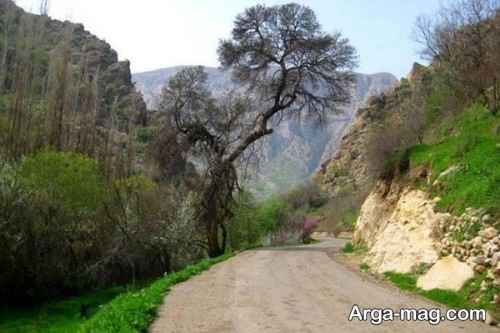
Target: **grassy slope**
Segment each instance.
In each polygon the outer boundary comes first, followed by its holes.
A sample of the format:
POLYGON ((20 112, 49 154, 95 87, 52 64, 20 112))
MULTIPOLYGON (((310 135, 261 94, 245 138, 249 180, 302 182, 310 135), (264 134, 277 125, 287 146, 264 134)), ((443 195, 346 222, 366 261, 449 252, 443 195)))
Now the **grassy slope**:
POLYGON ((215 264, 230 258, 231 253, 218 258, 205 260, 159 279, 145 288, 129 290, 125 287, 117 287, 58 302, 53 302, 45 304, 40 307, 28 310, 0 309, 0 333, 27 333, 31 332, 44 333, 63 333, 86 332, 98 333, 127 332, 145 332, 156 316, 156 311, 162 302, 165 295, 172 286, 206 270, 215 264), (86 321, 80 317, 80 306, 83 304, 89 305, 91 318, 86 321))
MULTIPOLYGON (((494 116, 483 106, 476 105, 469 108, 455 119, 438 125, 436 144, 418 145, 412 148, 410 154, 411 167, 426 166, 432 170, 432 177, 431 184, 445 171, 453 166, 458 166, 459 170, 439 179, 440 186, 422 185, 435 196, 439 196, 442 200, 438 204, 438 208, 460 215, 467 207, 484 208, 496 215, 500 215, 500 117, 494 116)), ((389 272, 385 274, 387 279, 404 290, 415 292, 425 297, 453 308, 483 308, 495 312, 499 311, 491 303, 495 294, 500 292, 500 288, 490 288, 484 293, 480 293, 480 285, 486 278, 485 274, 477 275, 471 280, 458 292, 437 289, 429 291, 424 291, 416 287, 418 276, 414 274, 401 274, 389 272)))
POLYGON ((440 125, 441 138, 437 144, 431 145, 418 145, 412 149, 410 157, 412 167, 420 165, 426 165, 432 167, 433 182, 442 172, 455 165, 460 167, 460 170, 449 175, 442 181, 443 186, 438 189, 432 189, 433 194, 441 197, 442 201, 438 204, 439 208, 450 211, 456 214, 461 214, 467 207, 484 208, 495 214, 500 214, 500 117, 491 115, 486 108, 477 105, 468 109, 454 121, 448 122, 440 125))

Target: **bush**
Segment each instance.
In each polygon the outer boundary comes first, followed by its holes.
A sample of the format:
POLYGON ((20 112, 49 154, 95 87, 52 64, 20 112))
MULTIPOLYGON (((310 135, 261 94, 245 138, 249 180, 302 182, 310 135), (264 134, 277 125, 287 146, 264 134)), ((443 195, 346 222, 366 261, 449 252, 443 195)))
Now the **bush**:
POLYGON ((353 244, 351 242, 347 242, 342 249, 343 252, 346 253, 353 253, 355 249, 354 248, 353 244))
POLYGON ((98 165, 96 161, 82 155, 74 153, 63 153, 46 151, 24 159, 21 163, 19 169, 19 175, 24 187, 40 200, 47 200, 56 205, 60 205, 69 211, 80 214, 85 213, 94 213, 103 202, 105 190, 102 177, 98 169, 98 165))
POLYGON ((144 176, 138 175, 113 181, 109 186, 103 180, 96 161, 78 154, 46 151, 27 157, 16 165, 0 165, 0 256, 0 296, 7 300, 32 302, 55 297, 78 293, 86 289, 127 283, 142 279, 154 277, 181 267, 203 256, 203 247, 192 242, 200 238, 194 221, 191 197, 172 187, 159 186, 144 176))
POLYGON ((146 144, 150 143, 154 140, 155 136, 155 129, 151 127, 142 127, 137 130, 137 140, 141 143, 146 144))
POLYGON ((260 224, 256 217, 256 204, 254 199, 250 193, 242 191, 236 199, 233 211, 234 216, 228 224, 229 244, 232 250, 237 250, 260 245, 262 239, 265 235, 264 224, 260 224))
POLYGON ((329 231, 337 235, 341 232, 346 231, 353 231, 359 215, 360 208, 363 202, 364 197, 358 192, 353 192, 349 193, 343 193, 331 199, 323 211, 324 219, 322 226, 329 231))
POLYGON ((0 294, 7 299, 22 300, 25 296, 33 300, 75 291, 88 286, 88 280, 83 274, 85 268, 96 249, 96 234, 100 229, 95 221, 104 197, 104 187, 95 161, 77 154, 48 152, 44 152, 26 158, 18 165, 2 167, 0 171, 0 240, 3 250, 0 256, 0 294))
POLYGON ((302 239, 304 243, 310 242, 312 233, 313 233, 320 223, 320 221, 316 219, 310 218, 306 218, 304 222, 302 234, 302 239))
POLYGON ((303 185, 298 186, 282 196, 282 198, 291 208, 295 210, 302 209, 306 210, 318 208, 322 206, 328 202, 328 196, 320 188, 317 184, 312 182, 309 182, 303 185))
POLYGON ((284 224, 290 210, 290 207, 283 200, 278 197, 272 197, 257 207, 256 214, 257 221, 266 233, 273 233, 279 229, 280 225, 284 224))

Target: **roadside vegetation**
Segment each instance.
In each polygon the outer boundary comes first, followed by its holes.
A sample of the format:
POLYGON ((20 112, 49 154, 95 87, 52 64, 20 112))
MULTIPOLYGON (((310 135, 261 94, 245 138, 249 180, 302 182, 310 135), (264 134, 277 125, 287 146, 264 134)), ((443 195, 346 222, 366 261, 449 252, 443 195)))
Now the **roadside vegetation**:
POLYGON ((101 332, 145 332, 156 315, 156 311, 171 287, 176 284, 184 281, 208 269, 214 265, 230 258, 233 254, 229 253, 218 258, 202 260, 179 271, 169 274, 151 283, 144 282, 133 285, 106 289, 59 301, 52 301, 30 309, 22 309, 6 307, 0 309, 0 331, 8 333, 36 333, 101 332))
POLYGON ((217 258, 206 259, 196 264, 188 266, 181 271, 169 274, 153 283, 149 286, 138 291, 134 291, 126 293, 120 295, 104 306, 89 320, 83 324, 77 332, 93 333, 94 332, 120 333, 133 332, 146 332, 152 322, 156 317, 158 307, 162 304, 165 295, 172 286, 183 281, 208 269, 214 265, 230 258, 233 255, 229 253, 217 258))
POLYGON ((324 206, 328 199, 316 184, 308 183, 296 187, 288 192, 274 195, 262 202, 258 202, 247 192, 242 192, 236 199, 234 209, 234 215, 228 227, 229 239, 229 245, 233 250, 264 245, 281 245, 289 243, 295 244, 302 242, 306 243, 310 241, 310 236, 319 225, 320 221, 316 216, 317 210, 324 206))
POLYGON ((445 305, 451 308, 460 309, 484 309, 492 312, 498 314, 498 310, 493 302, 494 295, 500 293, 500 288, 496 287, 490 288, 485 292, 481 290, 483 281, 486 279, 486 274, 478 274, 472 279, 468 281, 460 291, 445 290, 437 289, 425 291, 417 287, 418 274, 404 274, 400 273, 386 272, 384 275, 386 279, 403 290, 416 293, 431 300, 445 305))

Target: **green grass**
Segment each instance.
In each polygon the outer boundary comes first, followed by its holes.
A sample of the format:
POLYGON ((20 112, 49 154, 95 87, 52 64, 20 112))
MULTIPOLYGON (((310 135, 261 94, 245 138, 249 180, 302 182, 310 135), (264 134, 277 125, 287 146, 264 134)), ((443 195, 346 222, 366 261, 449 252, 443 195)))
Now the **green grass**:
POLYGON ((411 274, 406 274, 390 272, 388 272, 384 273, 384 275, 387 279, 397 286, 403 290, 410 291, 417 291, 418 288, 416 286, 417 281, 417 277, 415 275, 411 274))
POLYGON ((102 304, 106 304, 118 295, 127 291, 127 287, 116 287, 61 301, 46 303, 41 306, 28 309, 21 309, 9 307, 0 308, 0 332, 13 333, 17 332, 21 333, 28 332, 75 332, 81 324, 83 320, 80 316, 80 308, 82 304, 89 305, 89 315, 93 315, 99 308, 102 304))
POLYGON ((454 121, 448 122, 440 127, 442 135, 440 142, 432 145, 419 145, 412 148, 410 155, 411 166, 426 165, 432 168, 433 182, 444 171, 455 165, 460 167, 460 169, 440 180, 443 185, 438 189, 434 189, 434 193, 442 198, 438 205, 439 208, 460 214, 468 207, 485 208, 496 214, 500 213, 500 136, 497 129, 500 125, 500 117, 493 116, 484 106, 475 105, 467 110, 454 121))
POLYGON ((473 279, 469 280, 460 291, 445 290, 437 289, 425 291, 417 287, 417 283, 418 275, 414 274, 404 274, 391 272, 387 272, 383 274, 387 279, 400 288, 400 289, 416 293, 422 296, 439 303, 444 304, 451 308, 460 309, 475 308, 479 308, 497 312, 497 310, 491 302, 495 294, 499 292, 500 288, 494 287, 487 289, 485 293, 480 293, 481 284, 486 278, 485 274, 476 275, 473 279), (479 298, 479 302, 475 302, 477 298, 479 298))
POLYGON ((28 333, 32 332, 43 333, 63 333, 86 332, 98 333, 127 332, 146 332, 150 324, 155 319, 157 307, 161 304, 166 293, 172 286, 206 270, 215 264, 230 258, 233 254, 227 254, 218 258, 204 260, 196 264, 189 266, 178 272, 167 275, 144 288, 136 287, 116 287, 57 302, 51 302, 35 308, 27 309, 0 308, 0 333, 28 333), (80 311, 82 304, 88 305, 90 319, 81 318, 80 311))
POLYGON ((227 254, 217 258, 204 260, 194 265, 189 266, 181 271, 170 274, 158 280, 146 288, 139 291, 126 293, 119 296, 104 306, 89 320, 84 323, 78 332, 101 333, 110 333, 117 332, 121 333, 136 332, 147 332, 150 325, 156 316, 157 310, 161 304, 165 295, 172 286, 183 281, 206 270, 215 264, 230 258, 233 254, 227 254))

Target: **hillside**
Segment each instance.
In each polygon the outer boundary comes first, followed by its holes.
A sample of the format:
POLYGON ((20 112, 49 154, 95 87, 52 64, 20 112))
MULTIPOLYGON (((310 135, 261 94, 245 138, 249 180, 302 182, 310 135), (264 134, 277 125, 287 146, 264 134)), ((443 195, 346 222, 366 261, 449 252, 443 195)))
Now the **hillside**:
MULTIPOLYGON (((131 79, 130 65, 129 61, 119 61, 117 54, 106 41, 100 39, 85 29, 83 25, 72 23, 68 21, 64 22, 28 13, 15 5, 12 0, 0 0, 0 17, 5 28, 1 32, 2 40, 0 51, 3 60, 2 67, 2 89, 9 91, 14 90, 15 76, 14 67, 21 54, 19 40, 20 35, 15 34, 20 28, 24 29, 23 33, 26 43, 33 43, 32 45, 26 44, 25 48, 31 48, 36 55, 34 64, 37 75, 42 76, 48 73, 52 60, 59 55, 58 50, 68 37, 71 51, 71 64, 75 69, 79 67, 98 82, 99 99, 98 104, 98 118, 102 121, 110 117, 113 108, 123 113, 132 112, 134 121, 143 121, 146 110, 142 98, 135 89, 131 79)), ((130 117, 125 114, 121 117, 130 117)))
MULTIPOLYGON (((392 75, 387 73, 381 73, 372 75, 356 74, 356 84, 352 91, 352 100, 350 104, 342 108, 342 113, 329 116, 325 124, 320 126, 306 119, 300 121, 293 119, 285 119, 270 138, 266 139, 263 155, 257 172, 257 176, 252 178, 250 182, 251 186, 257 193, 267 196, 273 193, 285 191, 296 185, 308 180, 323 162, 330 158, 336 150, 340 139, 346 129, 352 122, 357 110, 365 104, 369 97, 377 95, 393 87, 398 80, 392 75)), ((159 98, 162 88, 171 77, 184 68, 182 66, 141 73, 133 74, 133 80, 144 96, 149 107, 153 109, 159 98)), ((231 78, 231 73, 222 71, 215 68, 206 68, 208 75, 208 85, 215 95, 234 88, 235 84, 231 78)))
POLYGON ((127 282, 129 278, 123 276, 123 268, 130 265, 129 261, 120 263, 123 254, 132 248, 121 241, 123 236, 117 227, 117 200, 126 200, 110 196, 112 186, 117 192, 119 181, 134 175, 139 164, 136 152, 135 130, 146 123, 146 105, 131 80, 129 61, 119 61, 116 51, 106 42, 85 29, 83 25, 55 20, 45 15, 37 15, 26 12, 9 0, 0 0, 0 138, 0 243, 0 294, 6 301, 31 302, 76 293, 91 288, 113 284, 120 280, 127 282))

